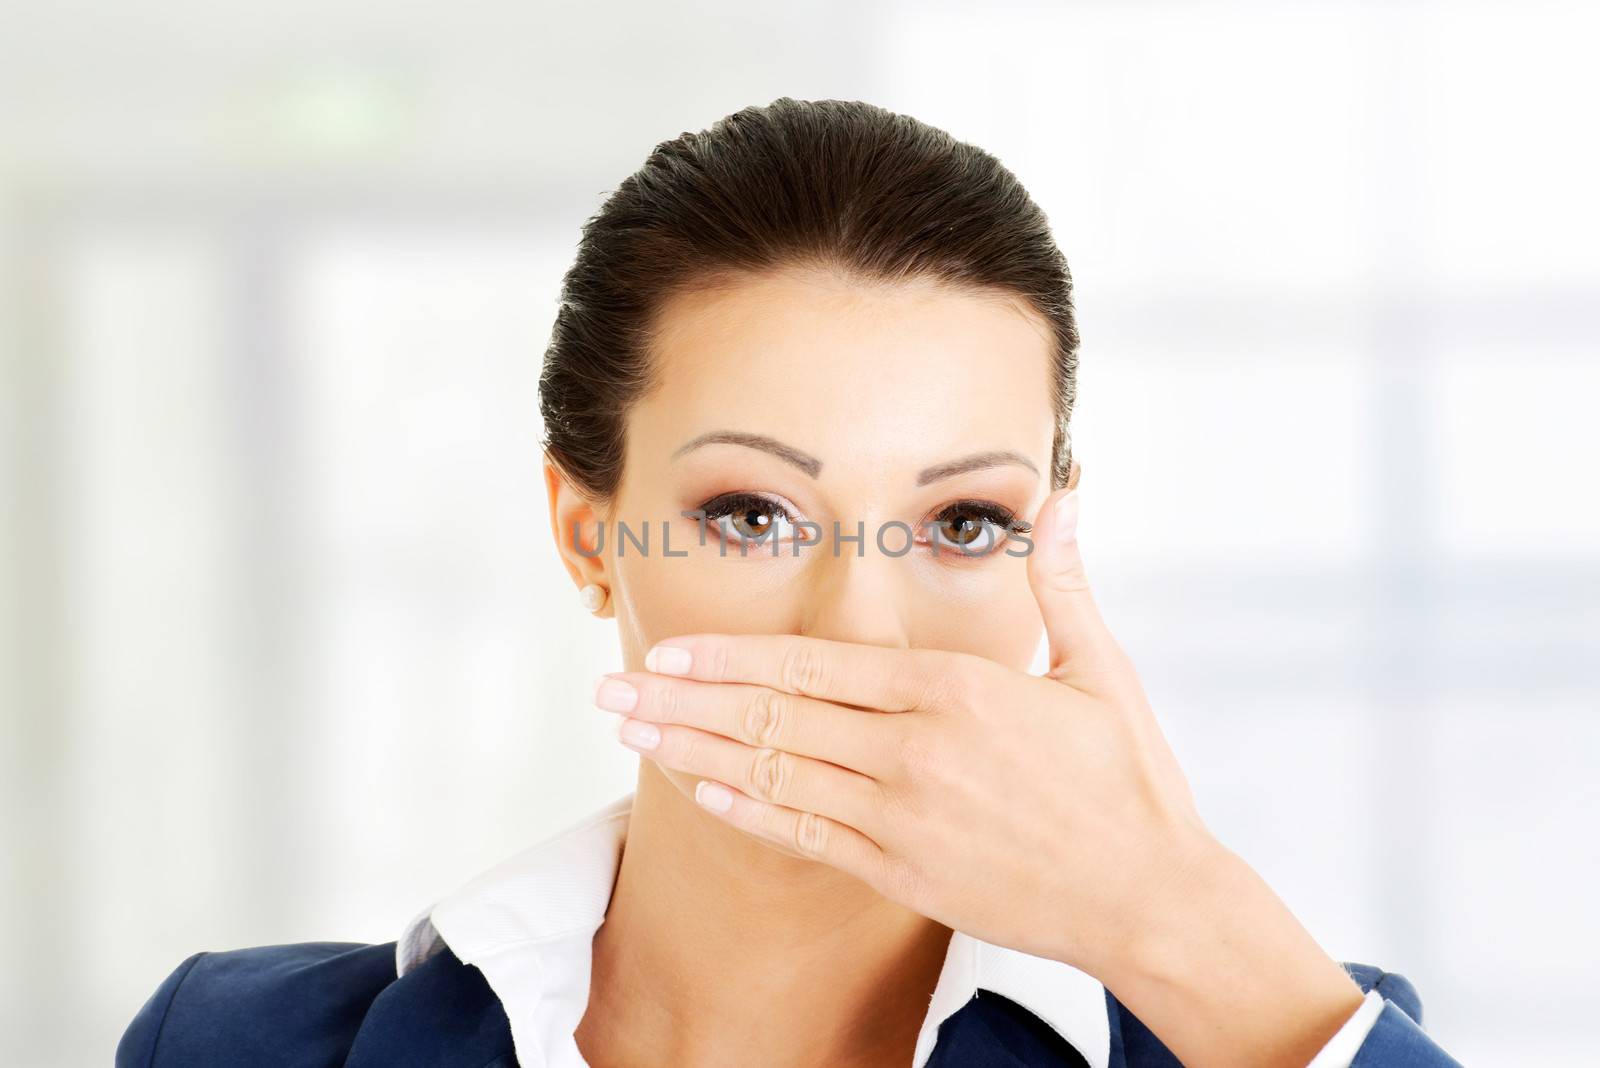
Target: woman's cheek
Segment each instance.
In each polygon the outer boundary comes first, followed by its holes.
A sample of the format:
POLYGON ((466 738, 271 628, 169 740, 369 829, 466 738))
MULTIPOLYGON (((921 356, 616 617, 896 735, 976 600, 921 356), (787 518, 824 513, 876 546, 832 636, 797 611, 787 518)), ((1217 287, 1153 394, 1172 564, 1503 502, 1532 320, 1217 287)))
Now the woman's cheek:
POLYGON ((946 576, 942 581, 925 585, 925 602, 913 616, 919 621, 913 645, 974 654, 1020 671, 1029 671, 1044 634, 1043 620, 1027 579, 1025 561, 996 560, 946 576))
POLYGON ((634 670, 641 670, 643 654, 656 642, 675 635, 705 632, 744 633, 791 633, 803 615, 797 602, 804 585, 796 581, 797 570, 793 561, 737 559, 732 548, 729 557, 719 557, 714 539, 703 548, 691 546, 686 556, 623 557, 617 561, 618 580, 627 590, 623 603, 630 618, 621 621, 625 635, 624 657, 634 670))

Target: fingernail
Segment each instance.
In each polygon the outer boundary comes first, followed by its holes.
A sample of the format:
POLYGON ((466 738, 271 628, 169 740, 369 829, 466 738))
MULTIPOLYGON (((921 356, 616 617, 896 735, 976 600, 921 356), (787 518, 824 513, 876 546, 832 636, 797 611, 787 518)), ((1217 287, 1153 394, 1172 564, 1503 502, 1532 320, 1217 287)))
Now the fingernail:
POLYGON ((726 787, 708 780, 702 780, 696 786, 695 795, 696 801, 704 807, 715 812, 724 813, 731 808, 733 801, 733 795, 726 787))
POLYGON ((1075 541, 1079 510, 1079 495, 1077 490, 1073 490, 1058 500, 1055 506, 1055 538, 1058 544, 1067 545, 1075 541))
POLYGON ((626 681, 608 676, 602 676, 595 691, 594 702, 601 709, 614 712, 629 712, 638 704, 638 690, 626 681))
POLYGON ((644 721, 632 719, 623 719, 618 730, 618 737, 624 744, 636 749, 645 750, 653 750, 659 746, 661 738, 660 731, 654 724, 644 721))
POLYGON ((692 659, 690 651, 680 647, 657 645, 648 652, 645 659, 646 668, 653 672, 672 675, 686 675, 690 670, 692 659))

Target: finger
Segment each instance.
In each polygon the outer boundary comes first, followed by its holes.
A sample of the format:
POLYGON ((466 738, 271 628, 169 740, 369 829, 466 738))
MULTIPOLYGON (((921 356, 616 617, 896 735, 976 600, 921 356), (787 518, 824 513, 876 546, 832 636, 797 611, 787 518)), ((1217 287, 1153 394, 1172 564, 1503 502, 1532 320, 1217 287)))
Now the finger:
POLYGON ((853 828, 813 812, 796 810, 753 798, 725 784, 703 779, 696 787, 696 800, 704 808, 731 824, 803 857, 817 860, 853 875, 879 891, 885 887, 887 861, 883 850, 872 840, 853 828))
POLYGON ((873 779, 832 764, 772 748, 753 748, 717 734, 677 724, 654 724, 626 718, 619 723, 619 741, 664 766, 734 786, 750 798, 815 813, 846 824, 866 834, 882 833, 882 796, 873 779), (629 724, 640 724, 655 731, 631 729, 629 724))
POLYGON ((1100 614, 1087 580, 1077 538, 1080 466, 1075 463, 1067 486, 1045 501, 1034 524, 1034 547, 1028 558, 1027 570, 1030 584, 1041 611, 1048 638, 1050 675, 1064 681, 1083 681, 1105 669, 1116 643, 1100 614))
POLYGON ((943 657, 957 655, 933 650, 897 649, 786 634, 698 634, 670 638, 656 644, 645 657, 650 671, 712 682, 741 682, 876 711, 898 712, 922 709, 939 690, 933 683, 943 657))
POLYGON ((755 748, 772 748, 828 762, 882 780, 892 769, 897 721, 854 708, 752 684, 704 682, 645 673, 619 672, 603 676, 596 692, 596 704, 606 710, 657 723, 676 723, 715 733, 755 748))

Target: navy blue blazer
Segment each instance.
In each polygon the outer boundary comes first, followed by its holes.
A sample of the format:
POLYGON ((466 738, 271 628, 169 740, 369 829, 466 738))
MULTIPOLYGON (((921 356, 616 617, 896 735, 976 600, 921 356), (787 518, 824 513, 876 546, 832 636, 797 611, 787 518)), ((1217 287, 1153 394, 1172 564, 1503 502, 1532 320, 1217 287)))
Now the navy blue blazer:
MULTIPOLYGON (((116 1049, 116 1068, 343 1066, 349 1068, 517 1068, 506 1012, 479 969, 463 964, 446 946, 403 978, 396 979, 396 942, 381 944, 313 942, 198 953, 186 959, 160 985, 131 1022, 116 1049)), ((1002 995, 984 990, 942 1024, 928 1068, 1084 1068, 1086 1061, 1046 1023, 1002 995)), ((1404 977, 1367 965, 1344 965, 1365 992, 1375 988, 1388 1000, 1351 1068, 1461 1068, 1422 1032, 1418 993, 1404 977)), ((1107 991, 1111 1068, 1179 1068, 1174 1056, 1107 991)))

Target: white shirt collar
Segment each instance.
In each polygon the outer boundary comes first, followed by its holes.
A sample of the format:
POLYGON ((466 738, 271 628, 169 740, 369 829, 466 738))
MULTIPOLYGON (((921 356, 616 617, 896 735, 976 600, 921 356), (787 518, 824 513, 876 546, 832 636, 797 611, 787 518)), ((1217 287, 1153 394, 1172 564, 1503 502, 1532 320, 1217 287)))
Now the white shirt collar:
MULTIPOLYGON (((581 1068, 586 1065, 573 1037, 588 1002, 593 936, 604 920, 619 865, 634 795, 630 792, 549 839, 532 846, 486 872, 413 918, 397 942, 397 972, 400 977, 447 945, 464 962, 480 969, 507 1012, 518 1062, 525 1068, 581 1068)), ((916 1045, 913 1068, 923 1068, 933 1051, 939 1026, 984 988, 1021 1004, 1071 1043, 1094 1068, 1108 1068, 1110 1037, 1104 989, 1099 981, 1070 965, 984 942, 955 930, 916 1045)))

